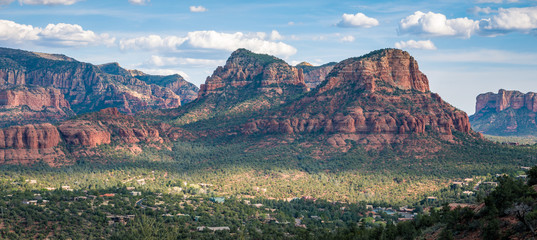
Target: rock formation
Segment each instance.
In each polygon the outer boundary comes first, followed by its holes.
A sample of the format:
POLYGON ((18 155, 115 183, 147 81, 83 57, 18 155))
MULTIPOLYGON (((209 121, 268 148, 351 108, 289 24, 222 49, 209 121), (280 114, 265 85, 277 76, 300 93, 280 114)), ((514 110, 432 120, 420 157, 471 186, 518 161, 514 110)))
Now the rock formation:
POLYGON ((304 93, 308 90, 304 81, 302 71, 291 66, 281 59, 265 54, 257 54, 245 49, 238 49, 232 53, 226 62, 225 66, 219 66, 200 88, 197 99, 192 103, 180 110, 180 116, 175 123, 184 124, 217 117, 235 118, 238 114, 252 114, 287 102, 289 97, 304 93))
POLYGON ((525 94, 518 91, 508 91, 501 88, 497 94, 491 92, 478 95, 476 99, 476 113, 470 117, 473 129, 486 134, 497 135, 518 135, 520 136, 537 134, 537 93, 530 92, 525 94))
POLYGON ((2 110, 0 113, 0 127, 4 127, 12 125, 19 125, 43 122, 55 122, 65 119, 74 115, 74 113, 71 109, 68 101, 64 99, 64 95, 57 89, 53 88, 46 88, 35 86, 25 86, 21 85, 5 89, 0 89, 0 109, 2 110))
POLYGON ((123 68, 117 63, 110 63, 97 66, 106 73, 114 75, 120 75, 126 77, 133 77, 138 79, 148 84, 154 84, 161 87, 167 88, 171 90, 181 98, 181 103, 184 104, 192 101, 196 99, 199 89, 196 85, 186 81, 183 77, 177 74, 165 76, 155 75, 149 75, 137 70, 128 70, 123 68))
POLYGON ((181 106, 181 99, 172 89, 143 81, 137 78, 144 74, 137 71, 128 71, 112 64, 99 67, 86 63, 80 62, 62 55, 45 54, 5 48, 0 48, 0 89, 9 89, 19 86, 39 86, 48 89, 55 93, 61 93, 72 109, 77 114, 95 111, 109 107, 116 107, 121 111, 127 113, 133 113, 137 111, 154 108, 175 108, 181 106))
POLYGON ((259 93, 265 93, 273 91, 281 95, 289 86, 298 87, 305 90, 306 88, 302 71, 289 65, 284 61, 275 57, 263 54, 256 54, 244 49, 239 49, 231 54, 224 67, 218 67, 214 72, 212 76, 207 78, 206 82, 200 86, 200 90, 198 94, 198 98, 204 98, 210 95, 219 94, 237 94, 236 90, 244 88, 253 88, 249 90, 259 93))
POLYGON ((426 134, 436 132, 443 140, 453 140, 452 130, 468 133, 471 131, 467 115, 442 100, 437 94, 429 92, 428 78, 419 71, 417 62, 406 52, 395 49, 385 49, 376 51, 361 57, 348 59, 338 63, 328 75, 327 80, 310 93, 290 104, 282 110, 268 114, 263 118, 252 120, 242 126, 241 132, 247 134, 258 132, 296 134, 310 132, 326 133, 329 138, 328 142, 334 146, 346 146, 345 140, 352 140, 371 147, 395 143, 401 143, 409 136, 413 134, 426 134))
POLYGON ((33 125, 14 126, 0 130, 0 163, 5 164, 32 164, 40 160, 52 165, 63 157, 64 153, 60 150, 56 149, 60 140, 60 136, 56 127, 48 123, 43 124, 33 125))
POLYGON ((333 68, 336 63, 334 62, 329 63, 321 65, 322 66, 314 66, 306 62, 302 62, 295 67, 302 70, 304 75, 304 80, 308 88, 312 89, 318 86, 319 84, 323 82, 328 74, 333 68))

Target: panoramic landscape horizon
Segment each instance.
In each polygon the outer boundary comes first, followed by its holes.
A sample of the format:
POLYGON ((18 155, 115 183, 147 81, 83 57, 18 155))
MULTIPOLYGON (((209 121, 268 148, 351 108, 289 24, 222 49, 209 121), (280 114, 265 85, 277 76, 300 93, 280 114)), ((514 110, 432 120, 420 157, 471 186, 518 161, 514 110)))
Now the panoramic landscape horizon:
POLYGON ((83 0, 0 0, 0 225, 0 239, 522 239, 535 239, 537 231, 537 90, 534 83, 537 72, 537 2, 520 0, 428 1, 296 1, 248 2, 127 0, 117 1, 83 0))

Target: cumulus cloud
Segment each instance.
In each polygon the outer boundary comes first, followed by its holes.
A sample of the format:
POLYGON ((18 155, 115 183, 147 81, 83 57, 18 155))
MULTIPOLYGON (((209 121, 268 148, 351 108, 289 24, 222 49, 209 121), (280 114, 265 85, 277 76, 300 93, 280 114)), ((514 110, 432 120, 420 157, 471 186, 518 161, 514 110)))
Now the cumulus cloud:
POLYGON ((165 57, 153 55, 148 62, 146 62, 147 65, 159 67, 170 66, 180 65, 201 66, 215 66, 222 65, 226 62, 223 60, 204 59, 190 58, 165 57))
POLYGON ((515 31, 527 34, 537 32, 537 7, 513 8, 499 8, 497 11, 490 8, 483 8, 475 7, 473 13, 478 13, 482 12, 488 14, 497 13, 489 18, 477 21, 466 18, 447 19, 445 15, 431 12, 425 13, 418 11, 400 21, 398 29, 399 34, 411 34, 435 37, 442 36, 448 36, 468 38, 477 33, 481 35, 490 36, 495 36, 504 34, 515 31))
POLYGON ((59 23, 57 24, 49 24, 43 29, 38 34, 42 41, 43 39, 42 43, 47 43, 52 45, 65 46, 70 46, 74 47, 79 46, 85 46, 95 44, 102 44, 110 46, 114 44, 115 38, 110 37, 108 34, 96 34, 92 31, 88 30, 84 30, 80 25, 72 24, 59 23))
POLYGON ((270 39, 270 40, 275 41, 282 40, 283 38, 283 37, 278 31, 274 30, 271 32, 270 39))
POLYGON ((379 25, 379 23, 377 19, 369 17, 362 13, 350 14, 346 14, 346 13, 342 15, 342 20, 336 25, 339 27, 355 27, 360 28, 358 27, 368 28, 379 25))
POLYGON ((297 52, 296 48, 282 42, 271 41, 265 40, 266 34, 257 33, 251 34, 246 34, 241 32, 231 33, 225 33, 213 31, 196 31, 188 33, 185 37, 170 36, 165 38, 155 35, 129 39, 120 40, 120 47, 122 50, 133 49, 154 50, 158 51, 167 50, 175 51, 181 48, 188 48, 213 49, 218 50, 233 51, 239 48, 245 48, 258 53, 263 53, 287 57, 292 55, 297 52))
POLYGON ((479 22, 477 21, 466 18, 447 19, 445 15, 431 12, 425 13, 418 11, 411 15, 405 18, 400 21, 398 30, 400 34, 412 34, 430 36, 450 36, 468 38, 479 29, 479 22))
POLYGON ((20 5, 21 4, 34 5, 71 5, 80 1, 83 1, 81 0, 19 0, 20 5))
POLYGON ((163 37, 156 35, 150 35, 142 37, 123 40, 120 41, 119 44, 121 50, 131 49, 154 50, 163 50, 168 49, 175 50, 184 43, 188 39, 174 36, 163 37))
POLYGON ((525 8, 511 8, 505 9, 501 8, 498 10, 498 14, 488 19, 481 20, 479 24, 482 34, 487 35, 495 35, 509 32, 513 31, 517 31, 525 33, 529 33, 533 30, 537 29, 537 7, 529 7, 525 8))
POLYGON ((345 36, 340 39, 342 42, 353 42, 355 41, 355 37, 350 35, 349 36, 345 36))
POLYGON ((208 10, 205 7, 201 6, 190 6, 190 12, 205 12, 208 10))
POLYGON ((404 49, 414 49, 431 50, 435 50, 437 49, 433 42, 429 40, 418 41, 412 40, 408 40, 410 41, 402 41, 395 43, 395 47, 397 48, 404 49))
POLYGON ((38 34, 42 30, 29 25, 24 25, 16 23, 12 21, 6 20, 0 20, 0 41, 11 42, 20 43, 18 42, 38 40, 39 38, 38 34))
POLYGON ((144 5, 150 2, 150 0, 129 0, 129 3, 135 5, 144 5))
POLYGON ((44 29, 27 25, 20 24, 7 20, 0 20, 0 41, 11 43, 16 43, 29 42, 41 45, 66 46, 71 47, 102 44, 109 45, 114 44, 115 39, 106 34, 96 34, 92 31, 84 30, 81 26, 77 25, 63 23, 53 24, 48 24, 44 29))

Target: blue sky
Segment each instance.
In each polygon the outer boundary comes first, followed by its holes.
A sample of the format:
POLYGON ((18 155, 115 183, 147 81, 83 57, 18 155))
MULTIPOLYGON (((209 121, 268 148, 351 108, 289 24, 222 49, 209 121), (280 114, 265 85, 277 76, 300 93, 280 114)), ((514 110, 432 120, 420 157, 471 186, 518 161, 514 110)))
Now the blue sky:
POLYGON ((197 85, 203 83, 216 67, 223 64, 233 50, 242 47, 258 52, 275 55, 294 65, 305 60, 316 65, 362 55, 376 49, 394 47, 409 51, 417 60, 422 71, 428 76, 432 91, 440 94, 446 101, 470 114, 474 112, 475 98, 479 93, 494 92, 501 88, 525 92, 537 90, 537 1, 509 0, 425 1, 302 1, 223 1, 105 0, 0 0, 0 46, 52 53, 62 53, 82 61, 98 64, 117 62, 127 69, 137 69, 154 74, 166 74, 179 73, 197 85))

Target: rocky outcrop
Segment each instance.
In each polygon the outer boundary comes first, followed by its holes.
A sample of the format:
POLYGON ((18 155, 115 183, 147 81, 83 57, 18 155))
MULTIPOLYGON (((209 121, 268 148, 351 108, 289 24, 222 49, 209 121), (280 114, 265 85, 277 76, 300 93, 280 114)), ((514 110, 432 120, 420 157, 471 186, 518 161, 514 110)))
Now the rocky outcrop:
POLYGON ((56 122, 65 119, 74 115, 67 100, 64 99, 64 95, 57 89, 53 88, 46 88, 35 86, 17 86, 11 88, 0 90, 0 119, 0 127, 4 127, 14 125, 30 124, 44 122, 56 122))
POLYGON ((525 94, 518 91, 509 91, 502 89, 500 89, 497 94, 491 92, 478 95, 476 99, 476 113, 483 111, 489 111, 493 109, 497 112, 503 111, 508 108, 517 109, 524 108, 532 112, 537 112, 537 93, 529 92, 525 94))
POLYGON ((0 48, 0 89, 8 89, 17 86, 38 86, 57 89, 69 103, 73 111, 77 114, 99 110, 108 107, 115 107, 126 113, 133 113, 137 111, 154 108, 175 108, 181 105, 181 98, 170 89, 156 84, 149 84, 137 78, 137 72, 119 69, 119 65, 115 69, 113 65, 102 66, 108 73, 95 66, 88 63, 83 63, 61 55, 35 53, 12 49, 0 48))
POLYGON ((465 133, 470 133, 470 125, 466 113, 458 110, 442 100, 437 94, 429 92, 428 78, 419 71, 416 61, 406 52, 395 49, 386 49, 373 52, 362 57, 348 59, 338 63, 328 75, 326 81, 309 94, 279 111, 260 119, 253 120, 242 126, 241 132, 248 134, 257 132, 294 134, 312 132, 323 133, 327 135, 329 143, 335 146, 345 145, 345 140, 352 140, 373 147, 395 143, 400 143, 413 134, 429 134, 438 135, 445 140, 453 140, 452 131, 456 130, 465 133))
POLYGON ((63 138, 67 144, 78 146, 83 146, 94 147, 98 145, 105 144, 109 144, 111 141, 111 135, 106 128, 102 127, 97 124, 87 121, 79 120, 74 120, 72 121, 67 121, 61 124, 58 128, 63 138))
POLYGON ((397 89, 404 90, 412 90, 420 92, 429 92, 429 85, 427 77, 419 71, 417 61, 407 52, 395 49, 384 49, 375 51, 358 58, 351 58, 338 63, 327 77, 328 81, 324 86, 320 86, 321 88, 320 92, 335 88, 343 84, 348 84, 349 81, 358 84, 354 88, 372 92, 384 90, 385 91, 392 92, 397 89))
MULTIPOLYGON (((142 122, 131 116, 120 113, 117 108, 108 108, 95 113, 89 114, 80 118, 80 119, 73 121, 74 126, 79 125, 84 125, 90 122, 93 130, 97 130, 97 132, 106 132, 109 134, 103 134, 99 133, 94 136, 102 136, 102 138, 97 138, 103 143, 109 143, 111 141, 117 144, 127 143, 150 142, 163 142, 163 140, 160 136, 159 132, 156 128, 152 127, 147 124, 142 122)), ((59 128, 63 135, 62 124, 59 128)))
POLYGON ((44 124, 32 125, 16 126, 0 129, 0 164, 32 164, 38 161, 43 161, 52 165, 57 161, 62 158, 64 154, 61 150, 55 149, 58 145, 60 141, 60 136, 58 131, 55 126, 46 123, 44 124))
POLYGON ((329 63, 319 66, 314 66, 306 62, 303 62, 294 67, 298 69, 302 69, 304 76, 304 80, 308 88, 312 89, 316 87, 322 82, 326 79, 326 77, 328 74, 333 68, 336 63, 334 62, 329 63))
POLYGON ((217 68, 211 77, 208 77, 205 83, 201 85, 198 94, 198 98, 202 98, 214 94, 218 95, 225 94, 238 94, 236 89, 253 88, 249 91, 260 93, 265 93, 273 91, 281 95, 289 85, 305 89, 307 88, 304 82, 304 77, 302 71, 289 65, 284 61, 275 57, 263 54, 256 54, 244 49, 239 49, 232 53, 225 66, 217 68))
POLYGON ((199 88, 195 85, 187 81, 181 76, 179 74, 175 74, 166 76, 156 75, 149 75, 137 70, 128 70, 123 68, 117 63, 110 63, 97 66, 106 73, 114 75, 120 75, 126 77, 133 77, 138 79, 148 84, 152 84, 169 89, 181 98, 181 105, 192 101, 196 99, 199 88))
POLYGON ((497 94, 491 92, 478 95, 476 99, 476 113, 470 117, 473 129, 486 134, 497 135, 508 135, 521 136, 537 134, 537 93, 529 92, 525 94, 518 91, 508 91, 501 88, 497 94))

